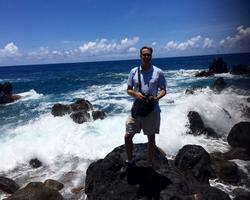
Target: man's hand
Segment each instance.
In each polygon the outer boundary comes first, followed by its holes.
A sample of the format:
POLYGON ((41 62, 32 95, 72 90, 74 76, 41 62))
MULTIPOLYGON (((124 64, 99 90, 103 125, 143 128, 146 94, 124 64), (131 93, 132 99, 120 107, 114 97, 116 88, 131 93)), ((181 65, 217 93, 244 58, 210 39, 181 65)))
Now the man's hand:
POLYGON ((134 97, 138 99, 143 100, 147 98, 141 93, 139 92, 134 92, 134 97))

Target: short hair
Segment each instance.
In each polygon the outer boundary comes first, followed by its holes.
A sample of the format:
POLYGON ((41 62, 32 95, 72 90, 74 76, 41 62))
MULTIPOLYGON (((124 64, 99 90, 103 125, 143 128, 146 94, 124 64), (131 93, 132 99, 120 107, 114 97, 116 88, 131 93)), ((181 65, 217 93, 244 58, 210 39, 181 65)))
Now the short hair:
POLYGON ((151 51, 151 55, 153 52, 153 48, 148 46, 143 46, 140 50, 140 54, 142 54, 142 50, 145 49, 147 49, 151 51))

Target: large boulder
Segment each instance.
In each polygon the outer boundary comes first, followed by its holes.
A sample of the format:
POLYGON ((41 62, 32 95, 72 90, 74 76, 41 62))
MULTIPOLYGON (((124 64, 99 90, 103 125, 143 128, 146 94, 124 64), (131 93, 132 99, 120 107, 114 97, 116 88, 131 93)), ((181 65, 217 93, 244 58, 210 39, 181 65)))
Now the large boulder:
POLYGON ((228 73, 229 71, 229 70, 226 63, 221 59, 223 58, 218 57, 220 58, 215 58, 212 62, 209 67, 209 72, 217 74, 218 73, 228 73))
POLYGON ((75 103, 71 104, 70 105, 71 108, 73 112, 85 111, 89 111, 93 110, 93 106, 92 105, 88 100, 82 99, 77 99, 75 103))
POLYGON ((22 97, 18 95, 13 95, 12 93, 13 89, 12 84, 10 82, 6 82, 2 84, 0 82, 0 104, 5 104, 14 102, 14 101, 19 99, 22 97))
POLYGON ((195 179, 197 181, 200 183, 209 185, 209 179, 212 172, 210 157, 208 153, 204 148, 198 145, 186 145, 180 149, 177 154, 175 158, 175 165, 179 170, 190 173, 195 179))
POLYGON ((66 105, 58 103, 54 105, 53 106, 51 112, 53 116, 62 116, 68 114, 70 114, 72 111, 70 106, 68 105, 66 105))
POLYGON ((147 144, 134 144, 134 155, 136 158, 136 167, 135 167, 128 171, 124 170, 124 163, 126 159, 126 151, 124 145, 120 146, 116 148, 103 159, 98 160, 89 166, 86 173, 85 192, 87 194, 88 200, 93 200, 98 199, 109 200, 120 199, 118 200, 136 199, 138 194, 139 195, 145 196, 149 195, 153 196, 158 195, 160 191, 167 186, 170 182, 168 178, 162 175, 157 172, 160 168, 166 170, 168 167, 168 161, 164 154, 158 149, 156 150, 155 159, 155 168, 158 169, 157 171, 147 166, 147 144))
POLYGON ((246 148, 249 152, 250 150, 250 130, 250 122, 240 122, 236 124, 235 124, 230 131, 228 135, 227 140, 230 146, 233 147, 239 147, 246 148))
POLYGON ((63 198, 61 194, 58 191, 45 186, 46 185, 41 182, 32 182, 28 184, 23 188, 17 191, 5 200, 63 200, 63 198))
POLYGON ((19 189, 20 186, 11 179, 1 176, 0 177, 0 190, 9 194, 11 194, 15 192, 19 189))
POLYGON ((189 153, 190 156, 180 155, 179 156, 176 161, 176 166, 174 165, 175 161, 168 161, 163 151, 157 148, 153 167, 148 167, 147 162, 147 144, 134 144, 134 155, 136 159, 136 166, 124 170, 124 161, 126 158, 126 150, 124 145, 117 147, 103 159, 98 160, 92 163, 87 170, 87 173, 85 185, 85 191, 88 200, 102 199, 103 200, 140 200, 146 200, 150 199, 159 200, 172 200, 176 199, 181 200, 197 199, 199 197, 209 200, 230 200, 227 194, 216 188, 211 187, 208 181, 210 170, 209 155, 201 146, 191 145, 183 148, 193 149, 194 153, 189 153))
POLYGON ((196 135, 200 135, 205 127, 203 122, 198 112, 194 111, 189 111, 188 116, 187 114, 189 121, 189 127, 192 134, 196 135))
POLYGON ((211 89, 212 89, 217 92, 221 92, 227 85, 227 84, 224 79, 223 77, 219 77, 219 78, 215 80, 215 82, 211 85, 211 89))

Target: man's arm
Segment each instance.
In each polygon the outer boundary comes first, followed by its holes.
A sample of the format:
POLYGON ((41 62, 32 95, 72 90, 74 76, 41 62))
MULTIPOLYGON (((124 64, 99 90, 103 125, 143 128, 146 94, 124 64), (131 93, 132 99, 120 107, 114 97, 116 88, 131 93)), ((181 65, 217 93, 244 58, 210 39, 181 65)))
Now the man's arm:
POLYGON ((167 93, 165 88, 162 88, 162 90, 161 88, 159 94, 155 97, 155 101, 156 99, 157 101, 166 95, 166 93, 167 93))
POLYGON ((127 93, 131 96, 135 97, 137 99, 141 99, 141 100, 145 98, 145 96, 141 93, 137 91, 135 91, 134 92, 133 87, 129 86, 127 88, 127 93))

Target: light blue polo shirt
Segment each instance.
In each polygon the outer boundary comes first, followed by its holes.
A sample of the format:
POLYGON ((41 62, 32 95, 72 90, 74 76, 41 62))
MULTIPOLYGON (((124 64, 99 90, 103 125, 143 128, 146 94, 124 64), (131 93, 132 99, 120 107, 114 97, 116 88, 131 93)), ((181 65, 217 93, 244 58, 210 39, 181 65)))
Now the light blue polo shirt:
MULTIPOLYGON (((157 96, 158 92, 160 88, 164 89, 166 92, 166 86, 167 84, 163 73, 161 69, 156 67, 156 66, 151 65, 151 67, 147 70, 143 71, 140 65, 141 88, 142 92, 145 94, 156 96, 157 96)), ((127 83, 128 85, 129 86, 133 88, 134 89, 132 90, 139 91, 139 86, 138 75, 137 70, 138 72, 138 67, 134 67, 130 72, 127 83)), ((155 106, 154 111, 159 112, 160 112, 160 108, 158 102, 155 106)))

